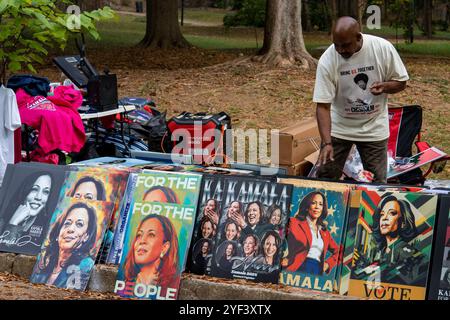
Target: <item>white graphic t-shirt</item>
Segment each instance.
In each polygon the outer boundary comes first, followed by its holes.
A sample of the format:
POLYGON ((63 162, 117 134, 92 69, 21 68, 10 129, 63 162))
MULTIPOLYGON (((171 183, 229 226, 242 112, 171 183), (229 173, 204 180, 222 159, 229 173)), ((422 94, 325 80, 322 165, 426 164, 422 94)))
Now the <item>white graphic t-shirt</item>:
POLYGON ((0 133, 0 185, 1 185, 7 164, 11 164, 14 163, 14 131, 21 126, 21 121, 15 94, 13 90, 6 88, 2 85, 0 88, 0 122, 1 126, 0 133))
POLYGON ((374 82, 397 81, 405 81, 409 79, 406 69, 400 57, 392 44, 388 40, 363 33, 363 47, 349 59, 345 59, 337 53, 333 44, 328 48, 321 57, 317 69, 313 102, 318 103, 331 103, 331 135, 341 139, 357 141, 380 141, 389 138, 389 128, 387 104, 387 94, 375 95, 371 94, 370 88, 374 82))

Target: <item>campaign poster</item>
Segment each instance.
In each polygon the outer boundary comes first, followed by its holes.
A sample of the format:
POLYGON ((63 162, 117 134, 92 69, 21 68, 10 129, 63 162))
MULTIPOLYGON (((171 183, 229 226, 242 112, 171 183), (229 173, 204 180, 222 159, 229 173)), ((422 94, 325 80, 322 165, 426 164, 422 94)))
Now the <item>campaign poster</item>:
POLYGON ((137 179, 137 173, 131 173, 128 178, 127 184, 122 199, 119 210, 119 217, 114 230, 113 242, 108 254, 107 261, 109 263, 118 265, 122 256, 124 240, 126 228, 127 223, 129 219, 129 213, 132 200, 137 179))
POLYGON ((41 165, 28 164, 19 166, 8 166, 8 168, 2 189, 0 208, 0 251, 29 255, 37 255, 46 236, 50 219, 57 204, 60 191, 65 178, 65 167, 60 167, 52 165, 41 165))
POLYGON ((327 183, 322 181, 321 188, 301 187, 295 186, 293 191, 291 215, 287 235, 287 246, 282 259, 282 271, 280 275, 280 283, 296 287, 326 292, 338 292, 338 280, 342 261, 343 241, 345 233, 347 205, 349 193, 347 185, 337 185, 341 190, 326 189, 327 183))
POLYGON ((209 175, 205 174, 202 179, 202 183, 193 234, 191 245, 189 252, 186 268, 189 272, 200 275, 209 274, 211 270, 211 260, 214 247, 218 236, 219 224, 223 202, 224 188, 224 179, 219 175, 209 175))
POLYGON ((50 221, 49 231, 46 237, 39 254, 30 279, 31 283, 42 283, 60 288, 84 291, 86 288, 107 227, 114 204, 109 202, 69 198, 63 198, 59 203, 50 221))
POLYGON ((114 209, 112 213, 101 249, 97 258, 97 262, 102 263, 107 262, 107 257, 111 248, 114 235, 114 231, 118 223, 119 211, 123 194, 125 189, 129 172, 128 168, 98 167, 69 166, 72 170, 68 175, 61 191, 60 198, 69 197, 80 199, 100 201, 106 201, 114 203, 114 209))
POLYGON ((442 300, 446 301, 450 300, 450 196, 446 195, 444 196, 440 196, 439 203, 439 212, 437 220, 436 233, 434 244, 432 262, 432 267, 430 277, 430 284, 427 298, 430 300, 442 300))
POLYGON ((158 300, 175 300, 178 296, 181 272, 183 272, 192 234, 200 189, 201 175, 161 172, 155 172, 138 173, 129 213, 129 219, 126 228, 123 253, 121 259, 114 292, 123 297, 158 300))
POLYGON ((261 179, 248 178, 242 177, 230 178, 226 177, 224 187, 224 196, 222 202, 221 214, 217 231, 218 233, 213 253, 211 265, 211 276, 234 279, 245 279, 260 282, 278 283, 281 256, 285 239, 286 225, 290 212, 290 205, 292 186, 261 179))
POLYGON ((128 173, 122 170, 116 169, 97 167, 78 167, 72 166, 73 171, 70 171, 62 188, 60 198, 69 197, 88 200, 115 202, 121 185, 121 181, 128 173))
POLYGON ((349 282, 348 295, 380 300, 425 300, 431 256, 438 196, 418 193, 366 191, 362 193, 360 209, 356 230, 351 274, 349 282))
POLYGON ((410 157, 403 158, 394 160, 393 163, 390 163, 387 174, 387 179, 392 178, 404 173, 411 171, 433 161, 435 161, 446 156, 447 154, 438 149, 434 147, 429 148, 424 151, 410 157))

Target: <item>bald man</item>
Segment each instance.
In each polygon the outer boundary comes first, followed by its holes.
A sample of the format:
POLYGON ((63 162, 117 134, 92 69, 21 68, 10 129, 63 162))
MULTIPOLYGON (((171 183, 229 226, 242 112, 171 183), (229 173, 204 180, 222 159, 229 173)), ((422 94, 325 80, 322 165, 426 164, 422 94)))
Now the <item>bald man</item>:
POLYGON ((341 177, 346 159, 353 144, 355 144, 361 156, 364 169, 373 173, 375 182, 386 183, 387 165, 387 144, 389 136, 389 128, 387 102, 387 95, 396 93, 404 90, 409 77, 404 65, 393 45, 385 39, 361 33, 359 23, 351 17, 341 17, 337 21, 333 30, 333 43, 324 53, 321 57, 318 64, 313 100, 317 105, 316 115, 322 141, 320 154, 318 163, 319 167, 318 172, 319 177, 337 180, 341 177))

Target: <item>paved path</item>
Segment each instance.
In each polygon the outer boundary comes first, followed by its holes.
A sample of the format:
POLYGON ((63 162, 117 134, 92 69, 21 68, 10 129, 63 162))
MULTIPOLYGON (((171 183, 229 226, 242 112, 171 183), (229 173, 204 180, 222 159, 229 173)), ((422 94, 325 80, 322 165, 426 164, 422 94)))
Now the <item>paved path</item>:
MULTIPOLYGON (((223 23, 206 22, 188 19, 184 18, 184 24, 187 25, 191 26, 195 26, 212 27, 223 26, 223 23)), ((128 11, 116 11, 118 14, 135 16, 144 17, 147 15, 144 13, 139 13, 128 11)), ((181 19, 179 16, 179 20, 181 23, 181 19)))

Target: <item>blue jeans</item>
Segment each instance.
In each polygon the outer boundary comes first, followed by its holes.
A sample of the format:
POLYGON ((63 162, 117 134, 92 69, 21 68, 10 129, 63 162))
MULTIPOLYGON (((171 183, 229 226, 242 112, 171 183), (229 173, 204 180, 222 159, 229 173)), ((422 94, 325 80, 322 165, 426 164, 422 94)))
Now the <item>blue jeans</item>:
POLYGON ((321 263, 318 261, 314 259, 306 258, 306 259, 303 264, 302 264, 298 270, 298 271, 310 274, 321 275, 322 273, 321 263))

